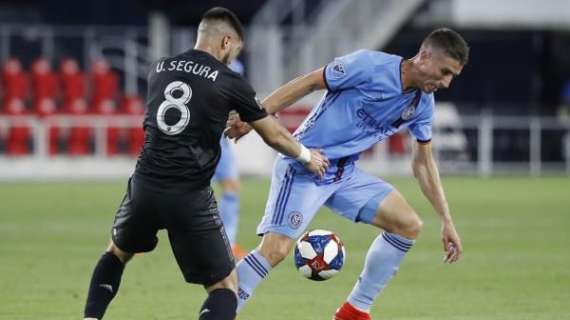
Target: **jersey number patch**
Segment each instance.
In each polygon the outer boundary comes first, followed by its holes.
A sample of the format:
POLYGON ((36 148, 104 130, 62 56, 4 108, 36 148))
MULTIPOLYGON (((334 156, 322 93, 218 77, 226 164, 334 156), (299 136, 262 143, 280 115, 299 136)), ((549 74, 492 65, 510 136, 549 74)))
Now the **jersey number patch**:
POLYGON ((176 135, 182 132, 187 126, 190 120, 190 112, 187 105, 192 97, 192 90, 189 85, 181 81, 173 81, 167 85, 164 91, 164 95, 165 101, 162 102, 158 109, 156 118, 159 129, 164 133, 168 135, 176 135), (180 118, 175 124, 167 124, 165 120, 166 113, 173 108, 177 109, 180 113, 180 118))

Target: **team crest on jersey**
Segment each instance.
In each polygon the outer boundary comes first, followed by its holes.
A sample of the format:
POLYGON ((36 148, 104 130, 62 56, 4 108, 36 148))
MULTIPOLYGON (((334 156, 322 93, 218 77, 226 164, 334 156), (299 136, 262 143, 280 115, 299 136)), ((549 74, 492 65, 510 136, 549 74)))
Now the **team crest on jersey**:
POLYGON ((416 110, 416 108, 414 104, 411 104, 402 112, 401 117, 404 120, 409 120, 414 114, 416 110))
POLYGON ((333 75, 339 78, 344 76, 346 72, 345 73, 345 68, 342 62, 335 62, 333 66, 332 67, 332 71, 333 75))
POLYGON ((303 221, 303 216, 300 212, 296 211, 292 211, 291 213, 290 211, 288 218, 288 222, 291 227, 295 229, 299 228, 303 221))

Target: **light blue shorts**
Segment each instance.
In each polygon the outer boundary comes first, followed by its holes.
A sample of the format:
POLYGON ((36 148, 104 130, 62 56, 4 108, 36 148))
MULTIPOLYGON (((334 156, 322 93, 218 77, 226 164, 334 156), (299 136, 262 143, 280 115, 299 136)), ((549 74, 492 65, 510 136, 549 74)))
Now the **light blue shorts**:
POLYGON ((235 155, 233 150, 229 144, 229 140, 223 137, 222 137, 220 142, 221 148, 221 155, 220 160, 216 168, 216 170, 212 179, 216 182, 238 179, 239 177, 239 173, 235 155))
POLYGON ((339 175, 339 169, 333 164, 329 167, 325 181, 319 181, 301 165, 296 161, 279 157, 274 166, 270 191, 264 215, 257 228, 257 234, 262 235, 268 232, 273 232, 285 235, 293 239, 298 238, 305 230, 321 206, 325 205, 337 214, 354 222, 361 222, 370 224, 374 219, 377 207, 395 187, 377 177, 368 174, 362 171, 352 162, 344 165, 339 175))

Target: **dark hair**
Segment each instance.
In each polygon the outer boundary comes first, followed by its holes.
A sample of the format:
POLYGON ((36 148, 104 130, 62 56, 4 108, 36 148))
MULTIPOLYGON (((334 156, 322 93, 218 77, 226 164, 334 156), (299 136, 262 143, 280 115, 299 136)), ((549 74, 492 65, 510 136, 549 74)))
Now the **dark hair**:
POLYGON ((230 10, 223 7, 214 7, 206 12, 202 17, 202 20, 217 20, 225 22, 229 24, 236 32, 241 39, 244 40, 244 32, 243 27, 237 16, 230 10))
POLYGON ((460 34, 455 31, 448 28, 440 28, 433 31, 426 37, 422 43, 422 47, 430 46, 441 49, 445 52, 445 54, 461 63, 461 65, 467 64, 469 57, 469 47, 467 43, 460 34))

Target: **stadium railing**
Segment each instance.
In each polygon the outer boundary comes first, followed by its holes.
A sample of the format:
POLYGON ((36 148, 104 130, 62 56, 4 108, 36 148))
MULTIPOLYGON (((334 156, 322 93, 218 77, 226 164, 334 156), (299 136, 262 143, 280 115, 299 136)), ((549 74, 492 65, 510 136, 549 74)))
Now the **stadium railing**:
MULTIPOLYGON (((459 122, 435 126, 434 131, 434 148, 442 173, 487 176, 499 174, 519 174, 535 176, 547 174, 561 174, 570 175, 570 122, 552 117, 497 116, 483 114, 479 116, 462 116, 459 122), (545 154, 544 150, 556 151, 554 156, 545 154)), ((105 170, 104 165, 111 165, 118 158, 127 159, 132 165, 139 149, 133 152, 108 153, 108 135, 111 128, 127 130, 141 128, 142 116, 136 115, 114 115, 110 116, 98 115, 54 115, 43 117, 24 115, 7 116, 0 114, 0 145, 6 145, 6 134, 12 127, 30 127, 31 141, 31 153, 18 156, 10 156, 5 153, 0 154, 0 160, 15 163, 32 159, 36 165, 48 163, 53 159, 76 159, 97 160, 100 170, 105 170), (52 128, 73 128, 85 127, 93 129, 93 152, 78 157, 63 153, 53 154, 49 152, 49 135, 52 128)), ((378 174, 410 175, 410 152, 392 151, 389 143, 379 143, 361 157, 360 166, 369 171, 378 174)), ((266 161, 254 167, 249 155, 254 154, 270 159, 276 155, 259 140, 249 143, 244 143, 236 149, 239 163, 249 162, 244 174, 264 174, 270 171, 271 161, 266 161)), ((297 111, 282 115, 281 119, 292 131, 303 116, 297 111)), ((409 151, 412 139, 404 134, 405 148, 409 151)))

